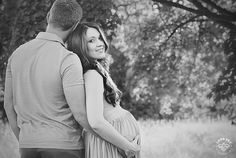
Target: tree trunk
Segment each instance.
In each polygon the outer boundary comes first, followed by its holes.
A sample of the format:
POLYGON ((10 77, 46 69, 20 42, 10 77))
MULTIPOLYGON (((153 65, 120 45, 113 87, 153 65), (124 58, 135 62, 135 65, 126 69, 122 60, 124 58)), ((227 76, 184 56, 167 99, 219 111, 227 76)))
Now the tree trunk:
POLYGON ((6 9, 5 13, 9 18, 7 19, 10 19, 9 26, 10 24, 9 30, 10 40, 8 46, 8 53, 7 51, 8 57, 14 50, 15 48, 16 50, 16 38, 17 40, 16 35, 17 37, 16 32, 16 27, 18 18, 20 15, 20 9, 19 7, 22 2, 22 0, 7 0, 6 5, 6 9))

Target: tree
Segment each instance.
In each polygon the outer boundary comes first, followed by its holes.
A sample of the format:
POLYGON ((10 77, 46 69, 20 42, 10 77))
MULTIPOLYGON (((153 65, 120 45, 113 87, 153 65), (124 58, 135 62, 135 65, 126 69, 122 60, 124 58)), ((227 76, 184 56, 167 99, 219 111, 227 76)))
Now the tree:
POLYGON ((139 81, 139 79, 134 74, 135 70, 134 65, 138 57, 138 53, 135 51, 138 47, 141 41, 140 32, 141 27, 145 26, 145 19, 149 17, 153 12, 151 2, 152 1, 132 0, 134 1, 120 0, 119 1, 115 1, 117 14, 119 15, 122 21, 122 25, 120 25, 116 31, 117 37, 113 41, 113 45, 118 49, 120 54, 126 59, 127 63, 121 65, 126 68, 122 71, 125 71, 125 75, 123 79, 123 85, 122 89, 125 93, 123 94, 122 103, 123 107, 131 111, 137 118, 140 117, 145 118, 149 117, 154 118, 158 118, 159 109, 155 105, 157 100, 149 95, 149 88, 145 86, 147 85, 145 79, 139 81), (138 87, 137 85, 141 85, 143 87, 138 87))
MULTIPOLYGON (((121 106, 129 110, 137 117, 167 119, 172 119, 177 117, 182 118, 193 116, 199 117, 202 114, 216 108, 215 106, 221 107, 219 102, 215 104, 212 99, 207 99, 206 96, 209 92, 216 101, 230 97, 234 92, 234 75, 231 71, 230 67, 234 67, 233 59, 234 53, 229 53, 233 48, 231 35, 235 24, 234 19, 232 15, 235 7, 233 1, 219 0, 213 2, 209 0, 198 0, 194 1, 186 0, 148 0, 144 1, 140 0, 118 0, 114 1, 106 0, 78 0, 84 9, 84 17, 81 21, 96 21, 101 24, 110 40, 111 44, 110 52, 114 60, 111 69, 111 74, 118 86, 123 92, 121 106), (220 77, 220 71, 226 67, 220 77), (210 90, 214 83, 212 94, 210 90), (226 10, 232 13, 225 13, 226 10)), ((2 0, 0 4, 0 38, 0 68, 2 76, 4 76, 6 61, 13 50, 21 44, 35 37, 38 32, 44 30, 46 25, 45 16, 54 0, 45 0, 41 1, 33 0, 17 0, 13 2, 12 0, 2 0)))
POLYGON ((170 34, 169 39, 175 32, 175 31, 187 24, 195 19, 204 18, 213 22, 211 26, 216 25, 222 26, 226 29, 224 33, 227 32, 227 38, 224 42, 225 46, 225 51, 224 51, 227 56, 227 60, 228 64, 226 68, 222 71, 222 75, 219 77, 218 81, 212 89, 212 92, 207 96, 213 97, 216 102, 225 99, 230 99, 230 97, 236 94, 236 62, 235 64, 236 56, 236 23, 235 25, 236 19, 235 2, 232 0, 214 0, 216 1, 208 0, 153 0, 154 3, 160 7, 163 5, 171 7, 179 8, 180 9, 186 11, 186 15, 192 14, 196 15, 190 18, 186 21, 179 24, 173 31, 174 32, 170 34))
POLYGON ((121 27, 119 27, 118 34, 119 41, 115 44, 129 60, 128 68, 126 72, 126 88, 129 92, 131 109, 135 109, 133 113, 139 117, 164 118, 183 117, 184 114, 187 117, 195 115, 197 117, 209 111, 208 107, 214 106, 214 102, 205 96, 209 93, 212 86, 217 80, 222 69, 225 65, 225 56, 223 53, 223 44, 227 37, 227 30, 220 25, 216 25, 210 20, 205 17, 201 17, 193 14, 186 14, 187 12, 181 9, 168 7, 163 5, 157 5, 149 1, 144 1, 136 0, 130 1, 120 0, 117 5, 119 14, 123 22, 121 27))

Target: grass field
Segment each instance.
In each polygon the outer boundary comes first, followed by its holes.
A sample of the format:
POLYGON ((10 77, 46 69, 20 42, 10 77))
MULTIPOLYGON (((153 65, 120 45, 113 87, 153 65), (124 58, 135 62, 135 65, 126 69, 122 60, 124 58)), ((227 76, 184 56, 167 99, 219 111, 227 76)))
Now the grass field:
MULTIPOLYGON (((147 120, 141 120, 139 121, 141 132, 142 140, 142 144, 141 157, 144 158, 235 158, 236 152, 236 126, 232 126, 230 122, 224 121, 213 121, 207 120, 203 121, 179 121, 171 122, 147 120), (232 143, 232 148, 230 153, 224 154, 217 152, 216 143, 220 138, 228 138, 232 143)), ((19 158, 18 149, 18 145, 13 135, 10 131, 8 126, 4 126, 0 123, 0 158, 19 158)))

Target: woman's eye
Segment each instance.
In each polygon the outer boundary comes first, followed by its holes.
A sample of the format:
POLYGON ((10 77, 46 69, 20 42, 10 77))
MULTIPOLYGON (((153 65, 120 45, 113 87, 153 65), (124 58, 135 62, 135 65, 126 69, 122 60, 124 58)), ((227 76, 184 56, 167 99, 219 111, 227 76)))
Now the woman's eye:
POLYGON ((90 42, 91 43, 92 43, 96 40, 92 39, 88 41, 90 42))
POLYGON ((102 36, 100 34, 99 39, 99 40, 103 40, 102 36))

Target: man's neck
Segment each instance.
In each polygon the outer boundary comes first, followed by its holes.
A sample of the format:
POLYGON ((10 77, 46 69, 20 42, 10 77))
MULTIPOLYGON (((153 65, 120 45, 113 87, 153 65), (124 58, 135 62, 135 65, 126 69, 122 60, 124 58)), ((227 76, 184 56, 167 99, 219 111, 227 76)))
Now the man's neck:
POLYGON ((46 32, 55 34, 63 40, 63 42, 65 42, 69 34, 69 31, 63 31, 59 29, 48 25, 46 29, 46 32))

